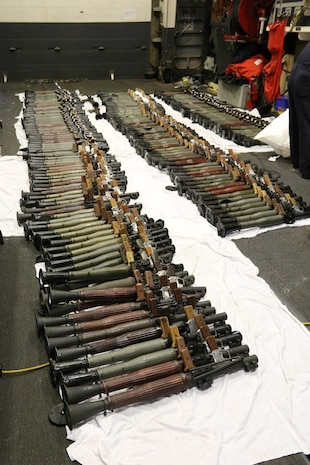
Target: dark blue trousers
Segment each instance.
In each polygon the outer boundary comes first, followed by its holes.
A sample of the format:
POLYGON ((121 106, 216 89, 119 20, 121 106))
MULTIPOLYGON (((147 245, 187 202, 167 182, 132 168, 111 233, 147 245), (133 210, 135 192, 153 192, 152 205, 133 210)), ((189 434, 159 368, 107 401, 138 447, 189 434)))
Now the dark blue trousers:
POLYGON ((289 125, 290 143, 291 161, 294 167, 300 170, 302 177, 306 178, 310 178, 310 41, 301 53, 296 61, 288 80, 289 102, 289 125))

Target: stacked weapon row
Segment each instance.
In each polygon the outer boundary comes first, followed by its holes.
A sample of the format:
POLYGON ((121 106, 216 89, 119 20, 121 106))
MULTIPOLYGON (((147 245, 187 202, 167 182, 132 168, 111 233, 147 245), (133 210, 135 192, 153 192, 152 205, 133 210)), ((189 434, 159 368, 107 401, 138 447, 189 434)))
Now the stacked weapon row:
POLYGON ((308 217, 310 212, 309 206, 287 186, 273 179, 268 172, 256 169, 248 162, 241 159, 233 152, 226 153, 219 148, 213 146, 194 131, 166 113, 161 104, 141 90, 129 90, 128 93, 118 94, 117 101, 102 92, 99 96, 106 107, 108 119, 115 128, 125 134, 138 153, 150 164, 166 171, 180 195, 184 195, 197 205, 200 214, 216 227, 219 235, 223 237, 228 233, 251 227, 264 227, 293 222, 298 219, 308 217), (126 115, 122 110, 125 106, 127 110, 126 115))
POLYGON ((142 206, 133 201, 137 199, 139 193, 126 193, 126 177, 115 157, 109 153, 106 141, 90 125, 85 117, 83 103, 76 93, 72 94, 58 87, 56 92, 26 93, 24 125, 30 146, 25 156, 28 164, 31 190, 22 193, 17 221, 24 227, 25 237, 40 252, 38 281, 41 310, 36 319, 38 333, 44 341, 49 358, 51 383, 60 391, 61 402, 52 408, 48 416, 52 424, 74 426, 99 414, 144 401, 151 401, 194 388, 205 389, 211 386, 214 379, 239 370, 254 371, 259 361, 243 343, 241 333, 231 328, 225 312, 217 313, 209 300, 204 300, 207 288, 195 285, 195 278, 185 270, 183 265, 173 263, 174 246, 162 219, 154 220, 141 212, 142 206))
POLYGON ((173 92, 155 91, 154 96, 169 105, 175 110, 180 112, 183 116, 191 119, 191 121, 211 130, 222 137, 230 140, 242 146, 249 147, 256 145, 260 145, 260 142, 254 139, 258 132, 269 124, 263 118, 257 117, 249 113, 224 102, 200 88, 187 88, 183 93, 179 92, 173 92))

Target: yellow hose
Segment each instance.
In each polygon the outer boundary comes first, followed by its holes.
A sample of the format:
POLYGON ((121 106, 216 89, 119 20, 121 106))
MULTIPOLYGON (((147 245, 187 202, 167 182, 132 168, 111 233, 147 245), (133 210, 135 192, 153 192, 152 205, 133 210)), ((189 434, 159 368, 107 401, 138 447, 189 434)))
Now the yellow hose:
POLYGON ((47 362, 45 363, 31 367, 19 369, 11 370, 2 370, 1 373, 4 374, 14 374, 23 373, 36 370, 39 369, 49 366, 49 362, 47 362))

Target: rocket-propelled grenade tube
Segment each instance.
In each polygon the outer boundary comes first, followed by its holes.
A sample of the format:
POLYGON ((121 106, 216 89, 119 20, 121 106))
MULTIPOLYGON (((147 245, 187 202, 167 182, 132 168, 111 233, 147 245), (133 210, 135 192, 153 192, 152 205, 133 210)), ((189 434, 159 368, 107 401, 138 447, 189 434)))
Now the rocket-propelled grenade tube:
POLYGON ((101 269, 97 270, 84 270, 68 272, 40 272, 40 280, 43 285, 48 284, 65 283, 63 282, 76 281, 89 282, 89 283, 110 281, 115 279, 119 279, 131 276, 132 272, 131 267, 125 265, 121 265, 113 267, 105 267, 101 269))
POLYGON ((58 349, 71 347, 86 344, 108 338, 114 337, 118 335, 123 334, 129 331, 150 327, 154 325, 154 321, 150 318, 143 318, 139 320, 130 321, 126 323, 122 323, 105 329, 100 329, 95 331, 91 331, 79 334, 79 335, 67 337, 68 336, 51 338, 46 338, 46 342, 48 353, 51 354, 54 350, 58 349))
POLYGON ((65 414, 70 430, 76 424, 101 412, 109 410, 112 411, 119 408, 133 404, 137 402, 143 402, 150 401, 182 392, 188 389, 189 385, 189 381, 187 375, 183 373, 179 373, 160 379, 156 380, 128 390, 124 392, 118 393, 107 397, 101 401, 88 402, 80 404, 65 404, 65 414))
POLYGON ((90 371, 86 373, 80 373, 76 375, 70 375, 62 377, 62 384, 68 386, 73 386, 103 380, 126 373, 130 373, 139 369, 160 364, 161 363, 177 359, 178 355, 177 349, 172 348, 168 348, 151 353, 145 354, 130 360, 113 364, 108 366, 101 367, 90 371))
POLYGON ((62 386, 63 397, 67 403, 78 403, 99 394, 108 394, 115 391, 131 387, 171 375, 182 371, 182 363, 175 360, 164 363, 139 370, 126 374, 114 377, 104 381, 90 385, 74 386, 70 387, 62 386))
POLYGON ((146 302, 124 302, 124 303, 101 306, 85 311, 82 310, 77 313, 72 313, 65 315, 57 317, 45 317, 37 316, 36 321, 38 332, 41 332, 45 327, 54 326, 60 326, 68 324, 72 324, 81 322, 90 321, 101 319, 110 316, 137 310, 146 309, 146 302))
POLYGON ((92 290, 92 289, 81 291, 60 291, 49 288, 49 302, 51 305, 57 303, 63 302, 78 301, 76 300, 85 301, 90 300, 105 303, 111 303, 122 302, 131 300, 135 300, 137 295, 135 286, 128 287, 113 288, 101 290, 92 290))
POLYGON ((157 338, 155 339, 136 343, 125 347, 119 348, 82 358, 67 362, 58 363, 52 360, 50 365, 51 373, 55 377, 65 373, 72 372, 87 368, 92 368, 104 366, 123 361, 131 360, 139 356, 159 351, 168 347, 168 339, 157 338))
POLYGON ((69 404, 66 402, 55 407, 50 413, 49 418, 52 423, 59 424, 67 424, 71 430, 75 425, 107 410, 113 411, 113 410, 140 402, 151 401, 175 394, 183 392, 193 387, 200 389, 206 389, 210 387, 214 379, 227 373, 232 373, 241 369, 248 371, 253 371, 257 368, 258 360, 256 355, 244 357, 215 364, 210 370, 210 366, 194 368, 186 372, 181 372, 152 381, 143 384, 109 396, 102 400, 89 402, 85 402, 80 404, 69 404))
POLYGON ((90 354, 95 354, 114 349, 125 347, 131 344, 153 339, 161 336, 162 332, 161 328, 159 326, 155 326, 155 321, 153 326, 133 331, 131 331, 113 338, 109 338, 77 347, 69 348, 55 351, 55 357, 57 362, 68 361, 90 354))
POLYGON ((50 326, 45 328, 45 336, 50 338, 59 337, 65 336, 73 334, 79 334, 83 332, 87 332, 111 327, 115 325, 145 318, 149 317, 149 312, 142 310, 135 310, 137 311, 126 312, 114 315, 109 316, 101 319, 82 322, 71 325, 59 326, 50 326))

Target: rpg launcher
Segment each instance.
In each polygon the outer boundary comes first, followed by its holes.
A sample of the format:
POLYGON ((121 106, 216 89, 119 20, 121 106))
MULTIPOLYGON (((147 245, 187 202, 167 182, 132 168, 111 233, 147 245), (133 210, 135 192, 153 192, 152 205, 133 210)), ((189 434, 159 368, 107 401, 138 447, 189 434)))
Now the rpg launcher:
POLYGON ((111 385, 118 389, 125 384, 125 379, 128 379, 127 390, 116 393, 97 401, 78 403, 69 403, 71 395, 75 401, 84 398, 87 391, 91 396, 97 388, 92 385, 76 390, 74 394, 67 391, 64 397, 64 402, 57 405, 50 411, 49 418, 54 425, 68 425, 71 430, 76 424, 88 420, 96 415, 141 402, 149 402, 183 392, 194 387, 204 390, 211 386, 215 378, 243 369, 248 372, 256 370, 259 361, 255 355, 235 355, 225 360, 224 355, 221 361, 203 364, 199 366, 194 366, 194 360, 188 350, 182 337, 178 337, 176 342, 177 346, 174 350, 175 354, 173 360, 180 359, 180 363, 166 363, 169 361, 159 361, 153 365, 153 370, 136 368, 132 370, 132 376, 124 375, 117 378, 112 376, 98 388, 100 393, 111 385))

